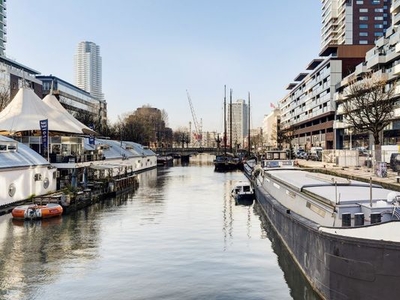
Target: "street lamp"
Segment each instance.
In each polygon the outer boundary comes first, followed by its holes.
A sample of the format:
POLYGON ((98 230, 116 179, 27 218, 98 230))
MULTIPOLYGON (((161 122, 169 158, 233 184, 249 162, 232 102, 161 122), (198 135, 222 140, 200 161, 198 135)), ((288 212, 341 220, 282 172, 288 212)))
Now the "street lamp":
POLYGON ((352 137, 353 129, 352 128, 348 128, 348 130, 350 141, 349 149, 352 150, 352 137))

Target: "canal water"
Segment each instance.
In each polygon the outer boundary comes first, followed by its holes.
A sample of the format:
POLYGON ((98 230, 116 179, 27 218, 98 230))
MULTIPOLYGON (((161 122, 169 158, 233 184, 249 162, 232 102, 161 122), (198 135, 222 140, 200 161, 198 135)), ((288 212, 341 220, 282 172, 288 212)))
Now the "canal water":
POLYGON ((8 215, 0 216, 0 299, 41 299, 108 299, 313 299, 318 299, 300 273, 256 203, 236 204, 230 193, 235 181, 246 179, 241 172, 218 173, 214 171, 210 155, 200 155, 192 158, 190 164, 184 167, 177 163, 172 167, 148 171, 139 175, 139 187, 132 193, 106 200, 76 213, 47 221, 25 222, 16 222, 8 215))

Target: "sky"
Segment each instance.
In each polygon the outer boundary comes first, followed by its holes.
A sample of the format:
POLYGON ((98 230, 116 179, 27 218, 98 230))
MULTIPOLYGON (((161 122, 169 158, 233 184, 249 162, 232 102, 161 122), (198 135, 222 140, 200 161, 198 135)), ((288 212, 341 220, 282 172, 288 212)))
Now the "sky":
POLYGON ((300 72, 304 72, 311 59, 317 58, 320 51, 321 1, 278 0, 115 0, 111 1, 97 0, 7 0, 7 33, 6 56, 45 75, 54 75, 74 85, 74 57, 79 41, 90 41, 99 45, 102 59, 102 88, 108 107, 108 118, 112 124, 146 104, 164 111, 168 114, 168 126, 175 130, 189 127, 189 122, 194 123, 187 95, 188 90, 194 109, 196 118, 203 131, 223 131, 224 86, 226 85, 228 102, 231 88, 233 102, 240 98, 247 101, 250 93, 251 128, 261 127, 263 118, 272 111, 271 104, 275 105, 289 92, 286 88, 300 72))

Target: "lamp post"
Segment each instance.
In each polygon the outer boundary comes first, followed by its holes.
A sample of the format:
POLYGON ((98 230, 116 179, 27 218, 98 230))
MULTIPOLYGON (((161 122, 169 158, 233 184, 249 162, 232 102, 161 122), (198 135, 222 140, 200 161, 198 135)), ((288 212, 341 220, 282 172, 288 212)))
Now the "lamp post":
POLYGON ((348 130, 350 143, 349 145, 349 149, 352 150, 352 135, 353 131, 350 127, 348 130))

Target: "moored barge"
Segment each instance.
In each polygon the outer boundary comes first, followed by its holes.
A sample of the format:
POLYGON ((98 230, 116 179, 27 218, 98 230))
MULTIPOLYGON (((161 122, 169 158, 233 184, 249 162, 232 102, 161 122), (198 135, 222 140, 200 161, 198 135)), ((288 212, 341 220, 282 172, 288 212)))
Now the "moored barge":
POLYGON ((400 293, 398 282, 400 275, 400 193, 385 189, 378 185, 345 179, 333 176, 313 173, 297 169, 275 168, 254 168, 251 176, 257 200, 279 236, 284 243, 300 269, 316 292, 324 299, 396 299, 400 293))

